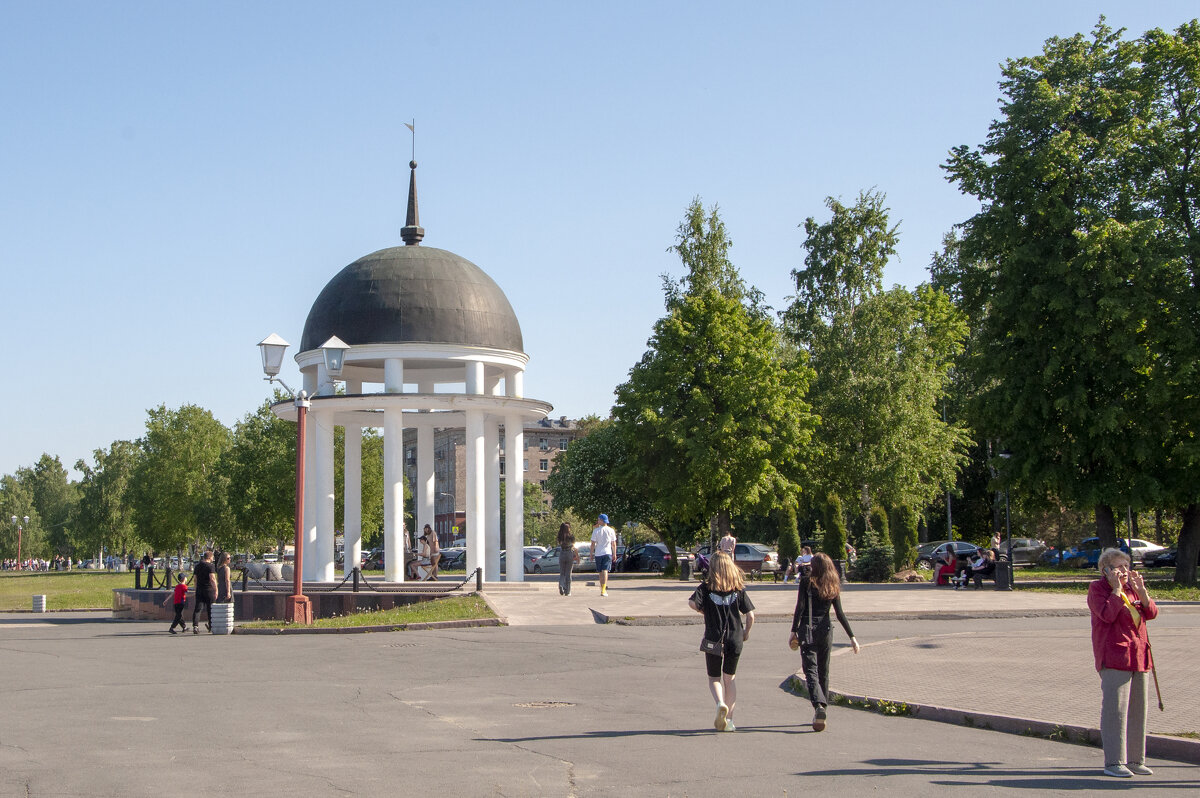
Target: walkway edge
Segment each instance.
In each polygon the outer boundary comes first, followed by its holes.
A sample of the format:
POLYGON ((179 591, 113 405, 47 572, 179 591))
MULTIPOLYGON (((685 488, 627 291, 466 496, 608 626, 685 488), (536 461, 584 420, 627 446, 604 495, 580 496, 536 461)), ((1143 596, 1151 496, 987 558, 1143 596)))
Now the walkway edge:
MULTIPOLYGON (((930 705, 908 702, 901 699, 891 699, 845 693, 830 689, 830 696, 833 703, 840 706, 877 712, 893 707, 906 707, 908 712, 896 711, 883 713, 1025 736, 1037 736, 1052 740, 1096 747, 1100 746, 1100 731, 1096 728, 930 705)), ((1200 741, 1170 736, 1147 734, 1147 755, 1154 758, 1200 764, 1200 741)), ((798 697, 808 698, 803 674, 797 673, 788 677, 780 687, 798 697)))
POLYGON ((265 628, 250 628, 238 625, 234 629, 234 633, 240 635, 346 634, 451 629, 482 627, 495 627, 507 625, 502 618, 490 618, 396 624, 355 627, 333 628, 295 627, 265 628))
MULTIPOLYGON (((948 612, 942 611, 915 612, 911 611, 859 612, 846 612, 848 619, 854 621, 905 620, 958 620, 1053 617, 1089 617, 1089 609, 1077 609, 1039 610, 970 610, 948 612)), ((703 623, 703 618, 696 615, 610 616, 591 609, 597 623, 636 626, 698 625, 703 623)), ((792 622, 792 613, 755 613, 756 623, 792 622)))

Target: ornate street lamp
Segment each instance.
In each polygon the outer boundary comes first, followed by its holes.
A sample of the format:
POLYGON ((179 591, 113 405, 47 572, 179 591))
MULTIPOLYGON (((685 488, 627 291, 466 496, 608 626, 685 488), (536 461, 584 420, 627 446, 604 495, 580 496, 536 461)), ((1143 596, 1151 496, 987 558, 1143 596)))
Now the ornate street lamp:
POLYGON ((24 516, 20 520, 17 515, 13 515, 10 520, 17 528, 18 534, 17 569, 23 570, 21 549, 22 547, 22 541, 23 525, 28 525, 30 520, 29 516, 24 516))
POLYGON ((297 412, 296 472, 295 493, 295 518, 293 594, 287 597, 285 607, 285 621, 306 625, 312 625, 312 601, 303 594, 303 559, 304 499, 305 485, 304 470, 306 435, 306 415, 311 403, 303 389, 297 395, 278 375, 288 343, 274 333, 259 343, 266 381, 279 382, 293 398, 297 412))

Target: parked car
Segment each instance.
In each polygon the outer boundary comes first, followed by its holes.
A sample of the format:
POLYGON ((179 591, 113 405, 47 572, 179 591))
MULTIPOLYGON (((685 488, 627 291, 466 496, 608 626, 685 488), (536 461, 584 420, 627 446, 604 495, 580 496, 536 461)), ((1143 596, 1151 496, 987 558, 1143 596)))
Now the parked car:
MULTIPOLYGON (((1178 548, 1174 546, 1147 554, 1143 564, 1149 568, 1168 567, 1173 568, 1177 566, 1178 560, 1178 548)), ((1198 553, 1197 564, 1200 565, 1200 553, 1198 553)))
MULTIPOLYGON (((535 563, 544 555, 546 551, 545 547, 537 546, 526 546, 524 549, 524 573, 533 573, 535 563)), ((500 557, 500 573, 506 573, 506 558, 507 550, 501 552, 500 557)))
POLYGON ((1165 547, 1143 539, 1129 539, 1128 541, 1131 557, 1134 562, 1142 562, 1144 565, 1146 556, 1165 550, 1165 547))
MULTIPOLYGON (((533 564, 533 573, 558 573, 560 569, 561 557, 561 548, 556 546, 546 551, 546 553, 533 564)), ((595 561, 590 552, 590 541, 581 542, 577 541, 575 546, 579 556, 579 561, 574 568, 575 572, 584 571, 595 571, 595 561)))
POLYGON ((465 570, 466 547, 450 547, 441 550, 442 556, 439 562, 439 570, 465 570))
POLYGON ((939 561, 949 545, 954 547, 957 560, 961 563, 968 558, 978 556, 982 551, 981 547, 962 540, 954 541, 941 540, 928 542, 918 547, 915 567, 920 570, 932 570, 935 562, 939 561))
POLYGON ((364 559, 361 568, 362 571, 375 570, 384 570, 384 564, 385 554, 383 548, 375 548, 370 551, 364 559))
MULTIPOLYGON (((1014 565, 1033 564, 1038 563, 1044 552, 1049 549, 1043 541, 1030 538, 1013 538, 1012 543, 1012 557, 1014 565)), ((1008 540, 1001 540, 998 550, 1002 556, 1007 556, 1008 540)))
MULTIPOLYGON (((764 544, 739 542, 735 547, 734 556, 735 564, 744 571, 748 573, 772 573, 779 570, 779 558, 777 552, 764 544)), ((710 560, 710 546, 706 544, 698 548, 695 553, 710 560)))
MULTIPOLYGON (((621 571, 638 572, 644 571, 655 572, 662 572, 671 564, 672 560, 669 548, 665 543, 644 543, 630 546, 621 562, 621 571)), ((683 558, 688 557, 687 552, 680 552, 679 556, 683 558)))
MULTIPOLYGON (((1064 552, 1064 563, 1076 568, 1096 568, 1100 554, 1103 550, 1099 537, 1091 537, 1083 541, 1071 550, 1064 552)), ((1128 554, 1130 550, 1127 539, 1118 538, 1118 548, 1128 554)), ((1136 568, 1136 560, 1132 563, 1136 568)))

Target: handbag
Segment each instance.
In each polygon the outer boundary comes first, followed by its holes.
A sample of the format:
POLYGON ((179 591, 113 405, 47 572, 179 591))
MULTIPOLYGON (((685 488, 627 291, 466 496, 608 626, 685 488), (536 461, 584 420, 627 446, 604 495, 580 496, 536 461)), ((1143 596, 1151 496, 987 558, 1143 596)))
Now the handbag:
POLYGON ((804 646, 814 646, 814 641, 812 618, 812 597, 811 579, 806 579, 807 600, 806 603, 806 622, 803 639, 804 646))

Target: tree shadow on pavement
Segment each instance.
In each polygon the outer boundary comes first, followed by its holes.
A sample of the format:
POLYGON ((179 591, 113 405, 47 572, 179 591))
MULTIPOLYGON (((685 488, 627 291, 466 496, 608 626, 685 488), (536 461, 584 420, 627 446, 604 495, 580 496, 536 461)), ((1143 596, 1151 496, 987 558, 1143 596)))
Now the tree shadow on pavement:
POLYGON ((966 762, 931 760, 877 759, 863 761, 862 767, 803 771, 796 772, 796 776, 843 776, 878 777, 919 775, 927 778, 931 785, 973 788, 985 786, 1042 791, 1080 791, 1126 789, 1133 785, 1159 789, 1181 789, 1193 792, 1200 787, 1200 780, 1174 780, 1163 778, 1165 771, 1181 768, 1194 769, 1182 764, 1174 765, 1155 764, 1156 776, 1131 779, 1116 779, 1100 775, 1101 767, 1089 768, 1068 767, 1062 768, 1017 768, 996 762, 966 762))
MULTIPOLYGON (((474 738, 479 742, 492 742, 509 744, 559 740, 588 740, 647 736, 691 737, 704 736, 720 736, 724 734, 710 727, 695 729, 642 729, 620 730, 599 730, 572 734, 498 738, 486 737, 474 738)), ((738 726, 735 735, 743 735, 759 732, 782 734, 812 734, 811 723, 802 725, 752 726, 738 726)))

